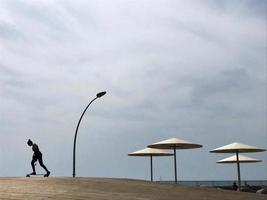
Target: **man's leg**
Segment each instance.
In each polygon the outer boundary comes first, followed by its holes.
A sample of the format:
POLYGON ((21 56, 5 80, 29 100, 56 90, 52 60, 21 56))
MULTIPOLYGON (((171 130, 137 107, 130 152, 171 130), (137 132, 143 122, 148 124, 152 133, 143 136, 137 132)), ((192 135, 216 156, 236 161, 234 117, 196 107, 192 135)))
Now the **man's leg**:
POLYGON ((31 163, 32 168, 33 172, 32 173, 33 175, 36 174, 35 167, 35 163, 37 160, 35 156, 33 156, 31 163))
POLYGON ((44 168, 48 175, 49 172, 50 173, 49 171, 43 163, 42 157, 41 155, 38 159, 40 166, 44 168))

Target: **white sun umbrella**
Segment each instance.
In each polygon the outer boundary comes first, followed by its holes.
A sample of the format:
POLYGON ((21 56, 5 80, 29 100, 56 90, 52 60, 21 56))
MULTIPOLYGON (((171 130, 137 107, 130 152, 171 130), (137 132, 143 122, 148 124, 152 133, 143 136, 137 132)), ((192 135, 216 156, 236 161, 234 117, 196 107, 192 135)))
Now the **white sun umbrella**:
POLYGON ((240 164, 239 153, 244 153, 261 152, 266 150, 257 147, 244 144, 238 143, 233 143, 231 144, 217 148, 209 152, 214 153, 236 153, 236 159, 238 175, 238 183, 239 189, 241 185, 240 170, 240 164))
MULTIPOLYGON (((262 162, 262 160, 256 159, 246 156, 239 154, 239 163, 249 163, 262 162)), ((228 157, 224 159, 220 160, 215 163, 219 163, 226 164, 228 163, 232 164, 233 163, 237 163, 237 156, 235 155, 228 157)))
POLYGON ((153 182, 153 156, 172 156, 173 154, 168 151, 154 148, 144 148, 146 149, 139 150, 128 154, 128 156, 135 156, 150 157, 150 164, 151 178, 151 182, 153 182))
MULTIPOLYGON (((249 163, 262 162, 261 160, 255 159, 247 156, 241 155, 239 153, 238 158, 237 160, 237 155, 234 155, 218 161, 215 163, 226 164, 230 164, 239 162, 240 163, 249 163)), ((241 176, 240 174, 240 178, 241 180, 241 176)))
POLYGON ((174 162, 175 178, 175 182, 177 185, 177 173, 176 156, 176 149, 188 149, 199 148, 203 146, 199 144, 195 144, 188 141, 176 138, 172 138, 162 141, 149 145, 147 146, 152 148, 167 149, 173 149, 174 153, 174 162))

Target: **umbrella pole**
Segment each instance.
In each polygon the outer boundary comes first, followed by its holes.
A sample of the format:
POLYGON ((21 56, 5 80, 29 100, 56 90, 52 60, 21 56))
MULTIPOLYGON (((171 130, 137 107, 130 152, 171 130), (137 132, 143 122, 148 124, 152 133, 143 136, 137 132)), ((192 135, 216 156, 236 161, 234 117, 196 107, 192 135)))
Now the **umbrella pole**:
POLYGON ((153 182, 153 159, 151 154, 150 157, 150 161, 151 175, 151 182, 153 182))
POLYGON ((238 188, 240 191, 241 187, 241 182, 240 169, 239 156, 238 150, 236 153, 237 160, 237 164, 238 178, 238 188))
POLYGON ((177 184, 177 172, 176 159, 176 146, 174 146, 174 163, 175 177, 175 184, 177 184))

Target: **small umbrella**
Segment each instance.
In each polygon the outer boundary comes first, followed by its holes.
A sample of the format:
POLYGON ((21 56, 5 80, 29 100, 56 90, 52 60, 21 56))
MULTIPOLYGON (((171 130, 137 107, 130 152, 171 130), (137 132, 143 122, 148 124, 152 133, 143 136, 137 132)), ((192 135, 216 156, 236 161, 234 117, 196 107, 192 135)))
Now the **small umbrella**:
POLYGON ((152 148, 146 148, 144 149, 130 153, 129 152, 128 156, 148 156, 150 157, 150 161, 151 177, 151 182, 153 182, 153 158, 151 157, 156 156, 172 156, 173 154, 165 150, 158 149, 152 148))
POLYGON ((176 149, 188 149, 199 148, 203 146, 199 144, 195 144, 188 141, 176 138, 172 138, 162 141, 149 145, 147 146, 149 147, 163 149, 173 149, 174 153, 174 162, 175 178, 175 182, 177 185, 177 173, 176 156, 176 149))
POLYGON ((257 147, 244 144, 238 143, 233 143, 231 144, 217 148, 209 152, 214 153, 236 153, 236 159, 238 174, 238 185, 240 189, 241 183, 240 172, 240 168, 239 153, 243 153, 260 152, 265 151, 265 149, 261 149, 257 147))
MULTIPOLYGON (((255 159, 247 156, 241 155, 239 153, 239 163, 249 163, 262 162, 261 160, 255 159)), ((215 163, 221 163, 225 164, 225 163, 227 164, 228 163, 232 164, 230 163, 237 163, 237 156, 235 155, 228 157, 224 159, 218 161, 215 163)))

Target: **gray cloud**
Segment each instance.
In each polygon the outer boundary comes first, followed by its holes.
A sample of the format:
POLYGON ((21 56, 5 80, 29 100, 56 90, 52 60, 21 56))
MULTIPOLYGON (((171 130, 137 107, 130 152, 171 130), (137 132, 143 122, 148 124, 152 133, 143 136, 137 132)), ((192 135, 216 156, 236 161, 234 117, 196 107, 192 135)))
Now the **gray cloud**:
MULTIPOLYGON (((107 95, 93 103, 84 117, 79 131, 77 157, 78 176, 103 176, 137 178, 143 178, 145 164, 140 159, 140 166, 132 167, 136 160, 126 156, 128 152, 144 148, 147 144, 172 137, 187 139, 204 145, 203 149, 188 152, 180 151, 181 167, 180 179, 229 179, 228 170, 222 173, 220 167, 215 164, 217 157, 208 153, 211 148, 237 141, 262 147, 266 146, 266 111, 265 107, 266 78, 264 74, 266 65, 266 19, 263 13, 265 2, 259 6, 249 1, 236 2, 198 1, 89 1, 62 1, 1 1, 0 7, 3 11, 0 15, 0 85, 1 102, 0 133, 2 137, 0 153, 1 162, 7 165, 0 165, 0 176, 11 176, 24 175, 30 168, 31 152, 24 143, 30 137, 39 144, 45 155, 44 159, 55 175, 71 175, 72 145, 75 128, 82 111, 98 91, 107 90, 107 95), (201 166, 193 172, 189 172, 185 169, 192 169, 201 159, 205 160, 206 165, 201 166), (26 163, 16 171, 16 164, 11 160, 16 153, 18 163, 26 163), (20 151, 17 155, 15 149, 8 151, 10 143, 14 143, 20 151)), ((165 165, 158 163, 156 178, 172 179, 172 166, 167 159, 165 165)), ((254 168, 246 169, 256 171, 249 179, 260 179, 266 176, 266 154, 256 155, 265 161, 254 168)))
POLYGON ((211 98, 214 96, 222 94, 225 95, 225 94, 229 95, 230 94, 237 95, 241 94, 245 92, 249 93, 248 89, 249 90, 251 90, 251 81, 249 77, 247 70, 243 69, 233 69, 235 70, 224 71, 222 72, 218 75, 216 75, 209 80, 200 80, 200 82, 193 93, 193 102, 194 102, 198 105, 203 103, 203 101, 207 100, 211 98))
POLYGON ((242 13, 243 15, 251 17, 257 17, 262 18, 266 17, 266 9, 267 5, 266 1, 262 0, 258 0, 254 1, 253 0, 237 1, 225 0, 221 1, 211 0, 209 1, 210 5, 219 10, 223 13, 224 12, 233 12, 233 10, 236 10, 242 13))
POLYGON ((3 22, 0 21, 0 37, 4 39, 11 39, 16 40, 20 36, 19 32, 14 25, 3 22))

